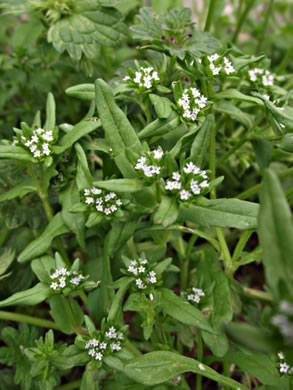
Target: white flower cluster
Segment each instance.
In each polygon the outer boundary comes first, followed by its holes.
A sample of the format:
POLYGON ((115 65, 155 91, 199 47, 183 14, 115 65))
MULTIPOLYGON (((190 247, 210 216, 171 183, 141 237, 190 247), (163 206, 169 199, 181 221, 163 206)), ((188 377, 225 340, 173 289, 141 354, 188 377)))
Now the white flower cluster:
POLYGON ((202 96, 200 92, 198 89, 194 88, 188 88, 190 89, 185 89, 183 94, 181 98, 177 101, 177 105, 179 106, 182 111, 183 108, 183 117, 192 121, 195 121, 201 109, 205 107, 206 105, 207 99, 203 94, 202 96))
POLYGON ((84 190, 84 202, 88 205, 93 205, 98 212, 108 215, 115 213, 118 209, 118 208, 122 206, 122 201, 117 196, 116 192, 110 192, 94 187, 93 188, 84 190))
POLYGON ((144 176, 148 177, 148 178, 152 177, 157 176, 161 173, 161 168, 159 164, 161 159, 163 155, 163 151, 158 149, 147 153, 147 155, 142 156, 138 159, 136 164, 135 167, 136 170, 141 170, 144 176))
MULTIPOLYGON (((54 139, 53 138, 53 132, 52 130, 46 131, 42 128, 38 128, 34 130, 33 129, 32 136, 30 137, 21 136, 21 141, 24 146, 29 149, 29 150, 33 155, 33 157, 38 158, 42 158, 46 156, 49 156, 52 152, 50 145, 54 139)), ((19 142, 15 140, 12 145, 14 145, 18 143, 19 142)))
POLYGON ((80 282, 84 279, 83 275, 78 273, 75 271, 69 271, 64 267, 65 268, 60 268, 55 271, 50 277, 52 281, 51 285, 50 283, 50 288, 55 291, 59 292, 66 287, 70 287, 71 288, 79 286, 80 282))
POLYGON ((147 260, 143 258, 139 258, 138 260, 132 260, 127 270, 130 274, 133 274, 130 276, 135 276, 135 282, 138 289, 145 289, 153 284, 157 284, 157 277, 156 272, 151 270, 149 265, 148 260, 147 260))
POLYGON ((184 167, 181 173, 177 172, 173 172, 172 177, 173 180, 167 180, 165 187, 165 190, 170 191, 174 191, 179 194, 180 200, 184 201, 190 199, 191 197, 199 195, 205 191, 205 189, 209 187, 208 178, 206 171, 199 168, 193 163, 189 161, 184 167))
POLYGON ((274 79, 274 75, 269 71, 262 68, 255 68, 253 69, 248 71, 250 79, 250 81, 259 83, 260 84, 264 87, 273 86, 274 79))
POLYGON ((111 326, 105 333, 100 335, 100 339, 94 338, 90 339, 85 345, 85 349, 88 350, 88 355, 97 360, 102 361, 103 357, 108 354, 112 352, 121 350, 121 342, 124 338, 123 333, 116 330, 114 326, 111 326))
POLYGON ((202 289, 194 288, 194 287, 184 292, 183 293, 182 291, 181 296, 186 298, 187 300, 192 302, 199 303, 201 298, 201 297, 205 296, 205 294, 202 289))
POLYGON ((130 81, 145 89, 149 89, 153 87, 157 81, 160 81, 157 71, 154 71, 153 67, 141 67, 140 70, 135 72, 135 77, 130 77, 132 76, 126 75, 123 79, 123 81, 130 81))
POLYGON ((284 352, 279 352, 278 355, 279 359, 284 362, 280 362, 279 364, 279 367, 280 373, 289 374, 287 375, 292 375, 293 373, 293 367, 291 367, 284 361, 285 357, 283 353, 284 352))
POLYGON ((221 57, 217 54, 215 54, 207 57, 210 63, 209 65, 210 69, 211 70, 213 75, 218 75, 221 71, 222 70, 228 75, 232 73, 235 73, 235 69, 232 65, 228 58, 224 56, 225 57, 221 57), (215 65, 214 63, 216 60, 217 64, 215 65))

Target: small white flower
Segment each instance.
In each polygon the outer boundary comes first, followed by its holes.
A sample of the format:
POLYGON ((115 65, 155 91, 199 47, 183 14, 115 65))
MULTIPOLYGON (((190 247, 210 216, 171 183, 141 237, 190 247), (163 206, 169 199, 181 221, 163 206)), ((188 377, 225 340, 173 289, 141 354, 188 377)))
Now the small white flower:
POLYGON ((101 189, 94 187, 91 189, 92 194, 97 195, 101 193, 103 191, 101 189))
POLYGON ((38 143, 39 138, 35 135, 34 134, 31 138, 31 141, 35 143, 38 143))
POLYGON ((58 284, 56 282, 52 282, 54 283, 51 283, 50 288, 53 288, 51 289, 56 290, 58 288, 58 284))
POLYGON ((162 151, 158 149, 159 150, 153 150, 153 152, 152 152, 154 156, 155 159, 159 159, 159 160, 161 159, 163 155, 163 151, 162 151))
POLYGON ((87 197, 85 201, 86 204, 92 204, 94 202, 94 198, 92 197, 87 197))
POLYGON ((139 258, 139 260, 140 264, 144 264, 143 265, 148 263, 148 260, 147 259, 139 258))
POLYGON ((103 342, 100 344, 100 349, 106 349, 107 347, 107 343, 103 342))
POLYGON ((86 189, 84 191, 84 195, 86 196, 90 195, 90 190, 86 189))
POLYGON ((172 179, 176 181, 179 181, 181 177, 180 173, 178 172, 173 172, 172 175, 172 179))
POLYGON ((130 76, 127 75, 121 80, 125 81, 130 80, 130 76))
POLYGON ((278 355, 278 357, 282 360, 286 359, 285 358, 284 354, 282 353, 284 352, 279 352, 278 355))
POLYGON ((96 360, 100 360, 101 361, 103 357, 102 353, 98 352, 97 351, 95 358, 96 360))
POLYGON ((40 157, 41 153, 39 150, 36 150, 34 153, 34 157, 40 157))
POLYGON ((138 268, 138 272, 140 273, 144 273, 145 271, 145 267, 141 266, 138 268))
POLYGON ((101 212, 105 211, 104 210, 102 205, 97 205, 96 207, 97 211, 101 212))
POLYGON ((180 192, 180 199, 183 200, 187 200, 191 197, 191 193, 189 191, 183 190, 181 191, 180 192))
POLYGON ((290 368, 290 367, 287 363, 283 362, 285 363, 280 363, 280 373, 287 373, 290 368))
POLYGON ((96 349, 91 349, 88 351, 88 355, 92 356, 93 357, 94 357, 96 353, 95 350, 96 349))
POLYGON ((201 188, 205 188, 209 186, 208 182, 206 181, 208 180, 204 180, 204 181, 199 184, 199 185, 201 188))

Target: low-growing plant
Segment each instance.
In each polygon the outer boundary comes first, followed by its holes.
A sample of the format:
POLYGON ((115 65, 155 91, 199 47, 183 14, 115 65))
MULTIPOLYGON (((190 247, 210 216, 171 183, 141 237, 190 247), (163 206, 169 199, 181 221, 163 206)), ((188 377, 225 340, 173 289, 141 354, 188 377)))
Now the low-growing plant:
POLYGON ((217 26, 216 1, 210 0, 204 32, 195 28, 190 8, 172 9, 158 16, 151 8, 141 7, 135 24, 128 29, 113 1, 28 1, 2 5, 9 12, 33 12, 48 24, 48 39, 59 52, 67 52, 74 61, 91 55, 98 45, 112 45, 116 38, 129 34, 140 44, 138 60, 121 63, 113 79, 71 86, 65 92, 67 101, 78 99, 89 110, 75 122, 58 124, 60 106, 52 93, 48 93, 44 119, 39 111, 27 122, 21 121, 10 139, 3 139, 0 144, 1 174, 6 178, 5 189, 1 193, 0 271, 1 287, 0 313, 3 345, 0 349, 2 389, 133 389, 282 389, 293 389, 293 266, 293 231, 290 207, 292 199, 292 146, 293 112, 290 74, 285 74, 287 63, 276 74, 268 57, 261 53, 257 56, 246 54, 236 44, 241 25, 249 12, 250 1, 239 17, 232 43, 219 40, 209 32, 213 21, 217 26))

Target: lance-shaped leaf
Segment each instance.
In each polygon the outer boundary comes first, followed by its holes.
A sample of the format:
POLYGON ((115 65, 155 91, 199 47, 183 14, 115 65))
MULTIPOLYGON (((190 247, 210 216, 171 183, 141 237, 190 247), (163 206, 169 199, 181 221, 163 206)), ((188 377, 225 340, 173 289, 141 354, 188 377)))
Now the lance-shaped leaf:
POLYGON ((61 213, 57 213, 50 222, 47 226, 43 233, 36 239, 29 244, 19 255, 18 260, 21 263, 28 261, 37 257, 41 255, 47 251, 50 247, 52 242, 55 237, 65 233, 69 232, 68 228, 64 223, 61 213))
POLYGON ((137 179, 110 179, 112 180, 100 181, 95 181, 93 184, 98 187, 101 188, 111 191, 119 192, 124 193, 124 192, 129 193, 131 193, 143 190, 144 186, 141 180, 137 179))
POLYGON ((36 191, 36 189, 31 179, 27 178, 29 179, 22 180, 24 181, 10 190, 5 192, 0 195, 0 202, 13 199, 18 197, 22 198, 23 197, 27 194, 36 191))
POLYGON ((213 333, 214 332, 210 325, 208 321, 202 312, 193 306, 189 303, 178 296, 171 290, 164 288, 160 288, 161 295, 160 306, 168 315, 182 323, 213 333))
POLYGON ((157 119, 145 127, 139 134, 139 139, 142 140, 165 135, 174 130, 180 125, 180 120, 177 114, 173 111, 172 112, 168 119, 157 119))
POLYGON ((95 84, 96 88, 96 100, 97 108, 105 133, 105 137, 112 149, 115 161, 117 166, 125 178, 134 178, 136 175, 132 164, 128 161, 127 152, 138 155, 142 154, 143 150, 140 142, 135 131, 125 115, 115 102, 112 89, 102 80, 98 79, 95 84))
POLYGON ((84 235, 85 225, 85 215, 82 213, 77 213, 73 214, 73 213, 69 211, 80 199, 79 192, 76 185, 75 181, 71 181, 70 185, 66 189, 60 193, 60 201, 62 205, 62 210, 61 212, 64 222, 69 229, 76 234, 77 240, 79 244, 83 249, 85 246, 85 239, 84 235))
POLYGON ((0 307, 5 307, 15 305, 36 305, 40 303, 46 299, 49 296, 50 292, 50 288, 42 283, 39 283, 33 287, 29 289, 24 291, 18 292, 14 294, 8 298, 2 301, 0 301, 0 307))
POLYGON ((97 44, 101 44, 105 46, 115 47, 119 43, 121 36, 121 32, 124 33, 124 27, 121 21, 122 15, 117 9, 109 7, 102 7, 91 1, 87 1, 77 2, 75 7, 69 15, 67 15, 52 25, 48 32, 48 41, 53 44, 56 50, 60 52, 67 51, 71 58, 79 61, 83 53, 88 58, 93 58, 97 50, 97 44))
POLYGON ((44 129, 47 131, 49 130, 53 130, 56 124, 56 106, 53 94, 49 92, 46 105, 46 121, 44 125, 44 129))
POLYGON ((259 105, 263 105, 262 101, 259 99, 255 97, 249 96, 251 95, 246 95, 235 89, 226 89, 226 90, 219 92, 214 95, 214 98, 218 100, 224 99, 228 99, 241 101, 245 102, 252 103, 259 105))
POLYGON ((176 220, 178 216, 179 212, 177 202, 175 197, 165 196, 163 196, 160 204, 158 209, 154 215, 154 223, 157 224, 161 224, 166 227, 174 223, 176 220))
POLYGON ((101 126, 101 122, 95 118, 91 119, 86 119, 80 122, 71 129, 68 133, 64 135, 60 142, 60 145, 56 146, 53 147, 54 153, 56 154, 60 154, 64 153, 64 151, 68 149, 76 142, 81 138, 88 134, 92 132, 101 126))
POLYGON ((66 334, 70 334, 79 329, 80 325, 83 323, 84 315, 78 303, 71 297, 65 297, 62 295, 52 295, 49 300, 50 306, 51 308, 50 313, 56 324, 61 331, 66 334))
POLYGON ((191 149, 190 156, 190 160, 196 164, 197 166, 201 167, 205 157, 205 155, 209 146, 211 137, 212 129, 215 124, 214 116, 212 115, 208 115, 205 120, 199 131, 197 133, 192 144, 191 149))
POLYGON ((65 90, 66 94, 72 97, 87 101, 91 101, 95 99, 95 88, 94 84, 81 84, 71 87, 70 87, 65 90))
POLYGON ((233 104, 229 102, 223 101, 214 105, 215 110, 228 115, 233 119, 237 121, 247 128, 249 128, 252 126, 252 122, 251 117, 233 104))
POLYGON ((21 147, 9 145, 0 145, 0 158, 6 159, 10 159, 24 161, 32 161, 34 160, 32 155, 21 147))
POLYGON ((254 229, 257 225, 257 218, 259 209, 259 205, 253 202, 241 201, 237 199, 219 199, 215 200, 201 199, 200 204, 187 206, 181 205, 179 215, 182 220, 192 222, 199 225, 204 226, 228 227, 240 229, 254 229))
POLYGON ((134 380, 147 386, 152 386, 166 381, 186 372, 192 372, 211 379, 216 382, 230 389, 241 390, 249 390, 244 386, 238 382, 220 374, 206 365, 194 359, 189 358, 173 352, 161 351, 154 351, 129 361, 124 366, 124 370, 125 374, 134 380))
POLYGON ((293 231, 290 208, 288 204, 279 181, 275 173, 271 170, 266 170, 264 176, 262 187, 260 193, 260 201, 259 226, 258 232, 261 245, 263 249, 263 261, 265 268, 266 279, 271 288, 274 295, 278 299, 282 298, 282 291, 285 295, 284 287, 293 298, 293 287, 292 283, 293 277, 293 269, 292 265, 293 253, 293 231))

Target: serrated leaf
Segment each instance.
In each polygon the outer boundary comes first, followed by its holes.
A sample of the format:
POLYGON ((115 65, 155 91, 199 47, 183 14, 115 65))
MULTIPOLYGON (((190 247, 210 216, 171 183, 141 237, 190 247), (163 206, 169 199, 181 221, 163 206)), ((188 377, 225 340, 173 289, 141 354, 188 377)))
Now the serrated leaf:
POLYGON ((168 381, 168 380, 186 372, 192 372, 211 379, 228 388, 238 390, 249 390, 240 383, 225 376, 221 375, 206 365, 197 361, 197 360, 182 356, 177 353, 164 351, 154 351, 156 352, 151 352, 127 362, 124 366, 124 371, 129 377, 138 382, 148 386, 151 386, 168 381))
POLYGON ((259 209, 259 205, 253 202, 241 201, 237 199, 221 199, 213 200, 203 199, 200 204, 180 207, 179 216, 181 219, 203 226, 233 227, 239 229, 254 229, 257 225, 257 218, 259 209))
POLYGON ((22 251, 18 257, 18 261, 21 263, 28 261, 41 255, 47 251, 50 247, 52 242, 55 237, 70 231, 64 223, 61 213, 60 212, 55 215, 42 234, 38 238, 33 241, 22 251))

